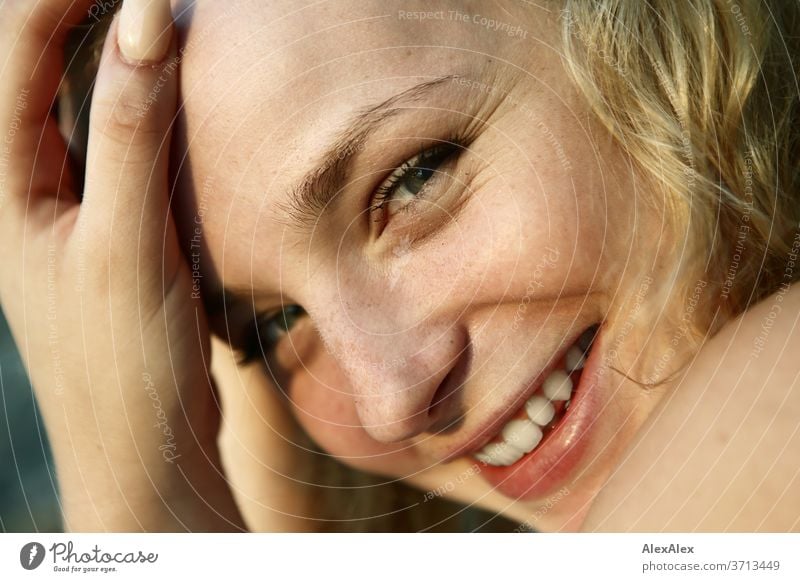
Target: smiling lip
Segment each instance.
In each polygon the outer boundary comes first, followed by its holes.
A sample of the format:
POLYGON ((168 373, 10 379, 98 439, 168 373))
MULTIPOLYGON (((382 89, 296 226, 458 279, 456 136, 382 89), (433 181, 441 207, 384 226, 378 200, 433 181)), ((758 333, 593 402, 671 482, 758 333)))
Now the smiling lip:
POLYGON ((561 420, 532 452, 523 456, 520 460, 510 466, 494 466, 481 463, 481 476, 502 494, 512 499, 527 500, 541 499, 561 487, 578 465, 592 439, 590 432, 599 409, 598 373, 600 369, 600 346, 603 329, 601 325, 595 337, 578 384, 574 389, 569 408, 561 420))
MULTIPOLYGON (((539 371, 523 392, 517 395, 512 402, 501 407, 504 413, 495 413, 492 421, 475 431, 474 435, 447 453, 441 462, 445 463, 466 455, 473 454, 494 438, 510 419, 517 415, 526 402, 541 386, 545 378, 559 366, 569 348, 576 343, 585 327, 569 341, 565 343, 558 353, 553 357, 549 366, 539 371)), ((549 440, 566 419, 566 414, 561 422, 551 432, 544 441, 549 440)), ((516 468, 522 461, 533 454, 525 455, 521 461, 503 469, 516 468)), ((576 399, 574 395, 569 409, 574 407, 576 399)), ((587 361, 582 376, 586 375, 588 365, 587 361)), ((534 453, 544 446, 544 442, 537 447, 534 453)))

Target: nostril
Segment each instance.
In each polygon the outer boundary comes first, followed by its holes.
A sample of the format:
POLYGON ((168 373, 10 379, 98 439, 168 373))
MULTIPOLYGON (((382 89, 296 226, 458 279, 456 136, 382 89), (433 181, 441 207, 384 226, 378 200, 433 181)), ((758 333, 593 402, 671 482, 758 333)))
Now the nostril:
POLYGON ((469 366, 470 355, 466 349, 459 356, 455 366, 446 375, 438 387, 431 400, 428 410, 429 425, 428 432, 449 432, 457 429, 463 417, 463 395, 462 386, 466 383, 469 366))

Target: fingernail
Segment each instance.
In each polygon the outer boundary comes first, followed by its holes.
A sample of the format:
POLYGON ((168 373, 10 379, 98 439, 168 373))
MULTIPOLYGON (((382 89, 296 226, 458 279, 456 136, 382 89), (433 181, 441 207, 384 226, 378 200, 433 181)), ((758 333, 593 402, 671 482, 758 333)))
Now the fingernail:
POLYGON ((170 0, 124 0, 120 13, 118 29, 118 41, 120 50, 124 58, 134 64, 146 63, 150 64, 160 62, 164 60, 170 47, 172 34, 172 20, 170 0))

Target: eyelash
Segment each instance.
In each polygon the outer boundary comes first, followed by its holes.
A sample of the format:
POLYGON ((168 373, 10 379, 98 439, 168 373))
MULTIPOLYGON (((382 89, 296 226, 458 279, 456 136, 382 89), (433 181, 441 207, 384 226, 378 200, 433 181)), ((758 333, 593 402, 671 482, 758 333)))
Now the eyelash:
POLYGON ((305 311, 297 305, 288 305, 276 313, 272 312, 257 314, 253 323, 248 332, 240 352, 239 365, 246 365, 264 357, 269 357, 273 352, 279 340, 291 331, 292 326, 289 322, 305 316, 305 311), (278 331, 269 330, 268 326, 274 324, 280 325, 282 329, 278 331))
MULTIPOLYGON (((377 216, 373 220, 380 221, 385 220, 384 215, 388 204, 394 200, 398 190, 406 179, 410 178, 413 172, 419 170, 429 171, 435 174, 441 166, 453 156, 460 154, 464 147, 459 139, 453 139, 427 149, 421 149, 418 154, 404 162, 390 174, 373 195, 369 209, 371 213, 381 212, 381 216, 377 216)), ((422 198, 422 194, 427 190, 428 184, 433 176, 426 179, 420 190, 413 194, 416 199, 422 198)), ((408 208, 408 204, 402 208, 408 208)))

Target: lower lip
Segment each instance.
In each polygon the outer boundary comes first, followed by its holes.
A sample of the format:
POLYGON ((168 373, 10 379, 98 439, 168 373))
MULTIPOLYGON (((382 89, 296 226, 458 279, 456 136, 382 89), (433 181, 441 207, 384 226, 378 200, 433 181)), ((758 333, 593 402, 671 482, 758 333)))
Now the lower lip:
POLYGON ((599 356, 602 331, 602 325, 597 333, 577 386, 572 396, 569 408, 564 416, 536 449, 510 466, 496 466, 480 464, 482 477, 502 494, 510 498, 526 501, 545 498, 561 487, 575 470, 583 457, 592 439, 591 433, 599 406, 598 373, 600 366, 599 356))

